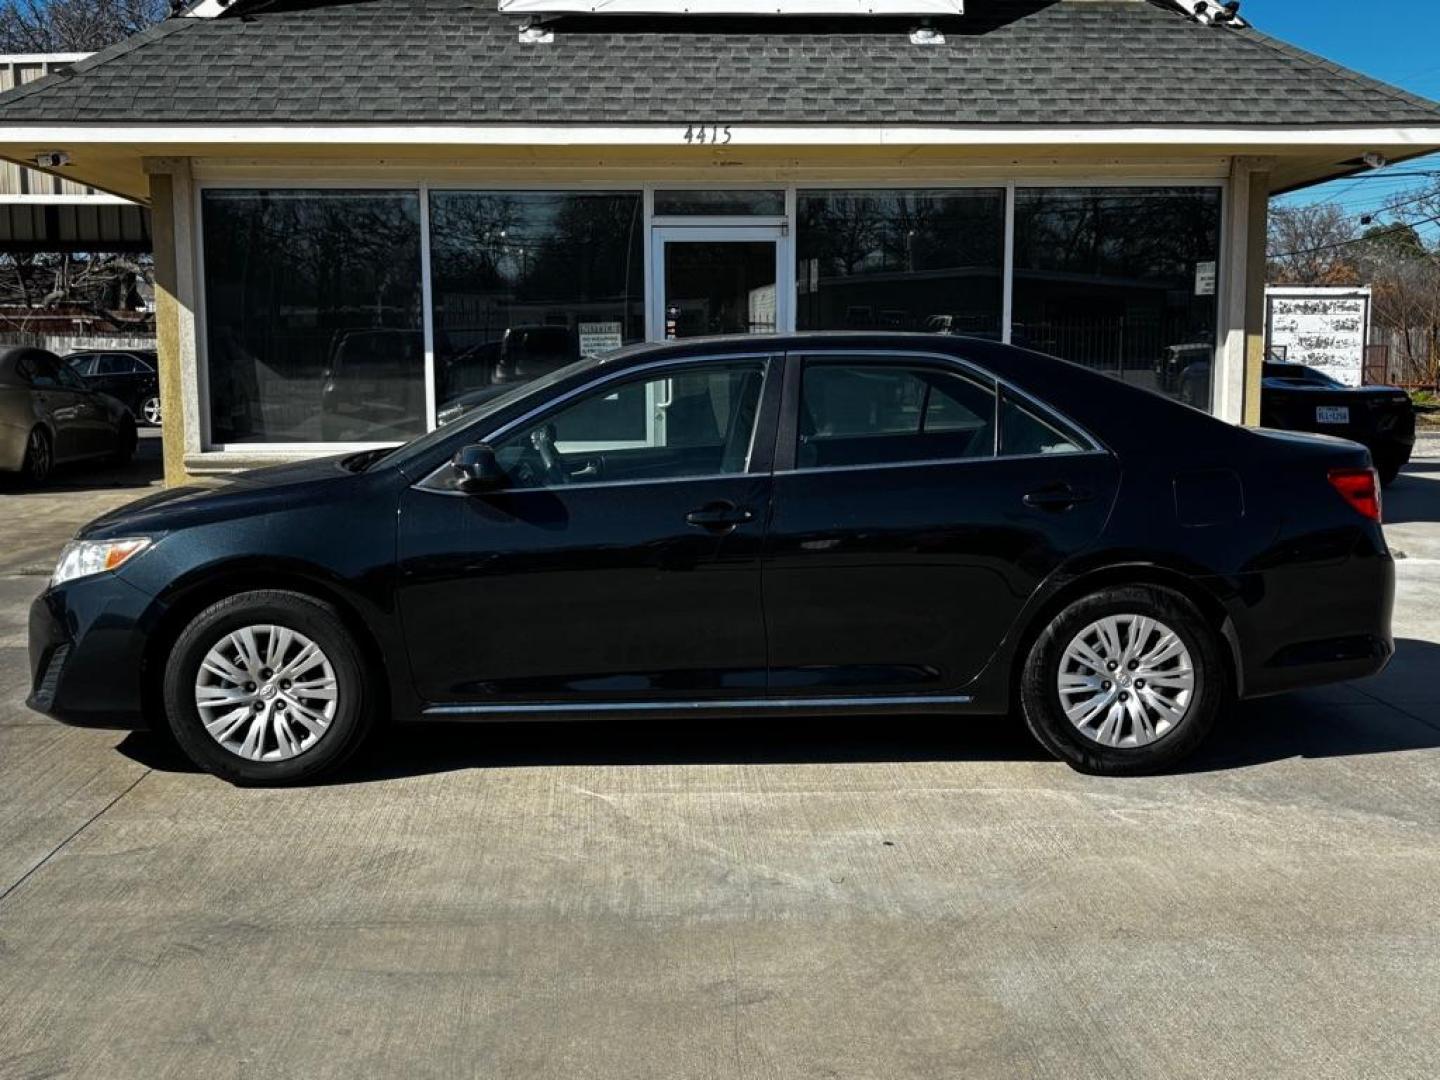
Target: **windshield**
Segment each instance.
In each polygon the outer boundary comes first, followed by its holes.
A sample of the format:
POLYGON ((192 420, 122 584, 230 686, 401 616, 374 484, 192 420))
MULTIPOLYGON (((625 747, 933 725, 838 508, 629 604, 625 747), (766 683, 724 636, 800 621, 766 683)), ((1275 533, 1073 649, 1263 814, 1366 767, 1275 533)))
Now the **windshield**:
POLYGON ((478 405, 460 419, 446 426, 442 426, 365 463, 363 469, 383 460, 386 464, 401 467, 429 453, 432 449, 453 438, 460 432, 471 430, 486 417, 496 414, 528 396, 539 393, 596 363, 594 358, 586 358, 557 369, 543 376, 517 385, 478 405))

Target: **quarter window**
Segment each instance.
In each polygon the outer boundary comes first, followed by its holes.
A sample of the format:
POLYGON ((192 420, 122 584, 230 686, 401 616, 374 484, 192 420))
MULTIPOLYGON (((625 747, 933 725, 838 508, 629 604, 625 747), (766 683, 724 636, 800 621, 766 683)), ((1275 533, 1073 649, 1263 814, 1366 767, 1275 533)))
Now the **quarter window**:
POLYGON ((762 359, 700 366, 608 384, 498 442, 496 455, 513 488, 542 488, 584 483, 663 480, 744 473, 749 466, 766 365, 762 359))
POLYGON ((993 457, 995 450, 997 402, 993 385, 941 368, 888 364, 809 363, 803 371, 796 464, 802 469, 993 457))
POLYGON ((1083 452, 1085 447, 1079 438, 1065 433, 1055 424, 1041 418, 1030 410, 1018 404, 1007 393, 1002 401, 1000 427, 1000 455, 1005 457, 1050 454, 1067 454, 1083 452))

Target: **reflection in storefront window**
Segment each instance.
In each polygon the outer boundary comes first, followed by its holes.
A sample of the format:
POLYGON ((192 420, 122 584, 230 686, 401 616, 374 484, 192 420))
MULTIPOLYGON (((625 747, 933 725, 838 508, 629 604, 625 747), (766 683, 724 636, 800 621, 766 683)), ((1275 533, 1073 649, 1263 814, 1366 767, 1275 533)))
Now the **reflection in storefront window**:
POLYGON ((1005 210, 1005 192, 1000 189, 800 191, 797 202, 797 328, 801 330, 882 330, 939 332, 999 338, 1002 320, 1005 210))
POLYGON ((214 444, 261 442, 293 443, 399 441, 423 432, 426 428, 418 196, 410 192, 339 190, 205 190, 202 197, 205 309, 211 439, 214 444))
POLYGON ((1013 343, 1069 359, 1168 394, 1201 408, 1209 408, 1216 333, 1221 196, 1219 188, 1036 188, 1017 191, 1013 343))
POLYGON ((545 192, 455 191, 432 193, 430 211, 436 395, 441 409, 463 397, 485 396, 492 388, 527 381, 586 355, 600 354, 644 338, 644 236, 642 195, 638 192, 545 192))

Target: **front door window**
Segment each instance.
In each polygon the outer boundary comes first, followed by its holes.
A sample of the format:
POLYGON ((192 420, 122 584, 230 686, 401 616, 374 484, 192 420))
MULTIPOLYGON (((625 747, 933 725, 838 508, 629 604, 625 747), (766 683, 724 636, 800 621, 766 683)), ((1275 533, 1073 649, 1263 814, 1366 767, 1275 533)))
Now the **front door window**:
POLYGON ((767 362, 757 359, 686 367, 661 374, 606 385, 562 409, 506 437, 496 445, 497 455, 513 489, 563 486, 574 483, 636 482, 741 474, 748 469, 767 362))

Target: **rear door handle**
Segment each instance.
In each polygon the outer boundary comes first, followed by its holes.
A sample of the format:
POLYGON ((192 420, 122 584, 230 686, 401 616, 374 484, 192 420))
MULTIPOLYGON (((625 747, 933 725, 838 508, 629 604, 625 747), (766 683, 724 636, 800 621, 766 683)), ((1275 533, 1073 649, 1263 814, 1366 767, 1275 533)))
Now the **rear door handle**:
POLYGON ((1023 501, 1028 507, 1056 512, 1066 511, 1077 505, 1093 500, 1095 496, 1092 491, 1062 483, 1038 489, 1025 495, 1023 501))
POLYGON ((713 532, 728 533, 740 525, 754 521, 753 511, 735 506, 734 504, 722 502, 710 504, 686 514, 686 524, 713 532))

